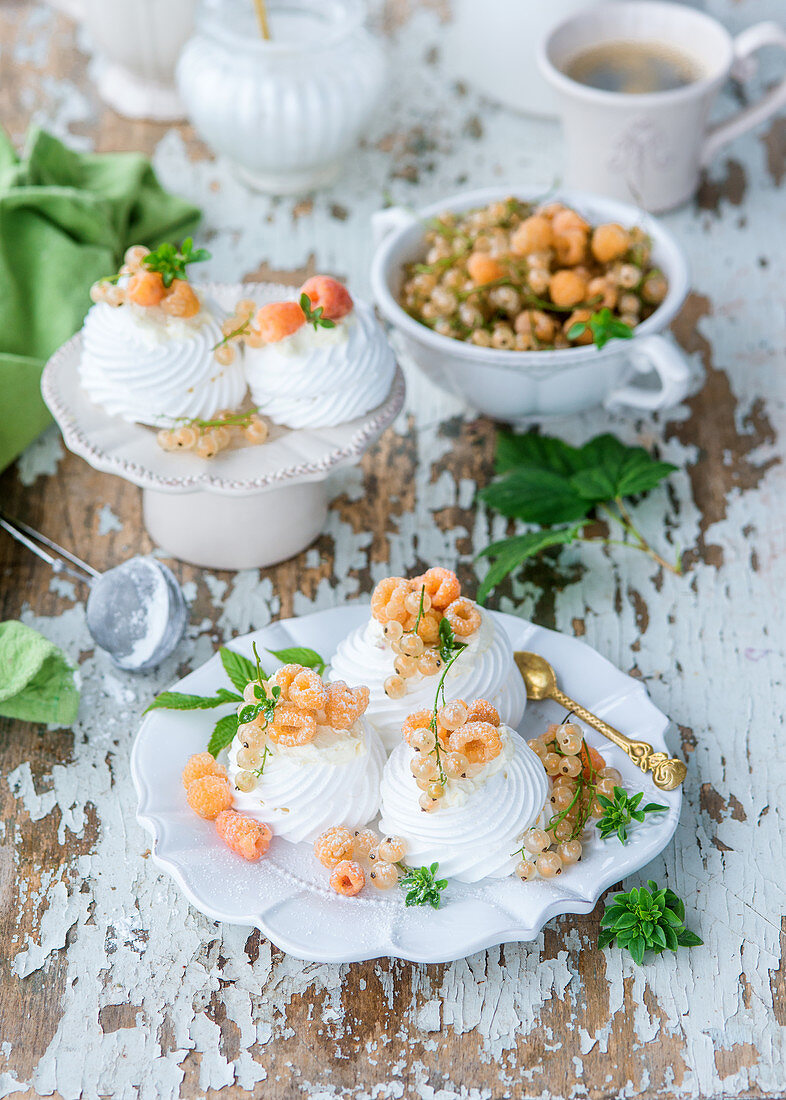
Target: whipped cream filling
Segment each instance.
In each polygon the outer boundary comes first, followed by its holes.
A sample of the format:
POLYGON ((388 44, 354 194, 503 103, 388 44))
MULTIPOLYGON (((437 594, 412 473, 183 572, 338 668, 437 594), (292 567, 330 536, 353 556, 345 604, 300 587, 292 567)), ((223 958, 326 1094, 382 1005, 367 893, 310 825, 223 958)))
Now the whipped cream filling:
MULTIPOLYGON (((351 686, 367 685, 370 691, 370 700, 365 716, 378 733, 388 751, 393 750, 401 739, 401 727, 406 718, 415 711, 433 707, 440 675, 426 677, 417 674, 407 680, 407 693, 400 699, 390 699, 384 692, 384 682, 394 671, 394 652, 384 636, 382 624, 371 616, 368 623, 358 628, 339 644, 328 674, 329 680, 344 680, 351 686)), ((481 609, 481 624, 448 672, 445 681, 445 701, 462 698, 469 702, 479 698, 485 698, 498 709, 502 721, 515 728, 520 723, 526 702, 524 684, 513 660, 513 652, 507 636, 488 614, 481 609)))
POLYGON ((389 392, 395 371, 395 362, 393 353, 371 307, 365 303, 356 301, 353 311, 330 329, 307 324, 285 339, 257 349, 246 347, 244 360, 246 376, 254 404, 275 422, 291 428, 331 427, 363 415, 380 404, 389 392))
POLYGON ((420 790, 409 768, 414 751, 403 741, 396 747, 386 764, 382 778, 380 827, 383 833, 402 836, 407 842, 406 863, 414 867, 438 862, 440 875, 472 883, 488 877, 503 877, 512 873, 520 857, 515 852, 520 846, 522 833, 538 820, 549 792, 549 782, 542 764, 520 735, 510 728, 500 726, 504 751, 475 778, 448 780, 445 795, 435 810, 423 811, 419 805, 420 790))
MULTIPOLYGON (((268 824, 276 835, 293 842, 313 841, 330 826, 340 824, 361 827, 377 815, 379 804, 379 791, 385 753, 377 735, 361 717, 348 731, 336 731, 326 726, 319 726, 314 741, 304 746, 288 747, 271 744, 264 770, 253 791, 245 793, 233 788, 234 808, 268 824)), ((228 771, 231 783, 242 769, 237 765, 237 752, 242 746, 237 735, 229 748, 228 771)))
POLYGON ((79 371, 82 385, 93 402, 125 420, 157 426, 165 425, 178 418, 209 418, 221 408, 235 409, 242 403, 247 389, 240 354, 232 364, 223 366, 216 361, 212 348, 222 339, 221 324, 224 315, 217 304, 200 294, 201 310, 194 318, 172 318, 159 309, 145 309, 129 302, 116 308, 104 303, 94 304, 87 314, 82 332, 83 348, 79 371))

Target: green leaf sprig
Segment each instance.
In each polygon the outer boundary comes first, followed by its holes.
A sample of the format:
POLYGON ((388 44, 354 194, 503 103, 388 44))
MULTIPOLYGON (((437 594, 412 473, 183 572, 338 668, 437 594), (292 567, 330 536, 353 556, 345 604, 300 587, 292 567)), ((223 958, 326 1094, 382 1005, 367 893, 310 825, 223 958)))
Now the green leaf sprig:
POLYGON ((214 352, 221 347, 226 345, 235 339, 248 335, 251 330, 251 323, 252 317, 249 316, 238 326, 222 337, 222 339, 212 346, 211 351, 214 352))
POLYGON ((245 411, 232 413, 226 416, 205 419, 197 417, 192 418, 186 417, 170 418, 162 416, 157 417, 160 423, 165 423, 173 427, 193 427, 202 433, 215 428, 226 427, 235 427, 244 428, 249 426, 255 416, 259 415, 259 410, 256 406, 245 411))
MULTIPOLYGON (((144 713, 158 709, 191 710, 211 709, 232 704, 235 708, 244 701, 243 692, 247 684, 257 679, 261 672, 258 659, 256 665, 247 658, 233 650, 223 646, 219 652, 223 666, 236 692, 220 687, 213 696, 203 696, 167 691, 160 693, 146 709, 144 713)), ((236 712, 219 718, 214 727, 208 745, 208 751, 215 757, 233 741, 240 723, 236 712)))
POLYGON ((405 903, 406 907, 428 905, 436 909, 440 907, 442 891, 447 887, 448 883, 447 879, 437 879, 439 864, 435 862, 429 867, 409 868, 399 880, 399 886, 406 892, 405 903))
POLYGON ((466 647, 465 643, 458 641, 451 626, 446 617, 442 617, 438 628, 439 636, 439 654, 444 664, 443 670, 436 690, 430 726, 435 738, 434 752, 439 770, 439 780, 444 786, 447 780, 442 763, 440 745, 437 728, 437 716, 440 706, 444 706, 446 702, 445 689, 445 679, 450 668, 466 647))
POLYGON ((336 322, 323 316, 324 308, 320 306, 315 309, 312 307, 310 298, 306 293, 302 293, 300 299, 300 305, 306 317, 306 322, 313 325, 315 331, 320 327, 328 329, 336 328, 336 322))
POLYGON ((642 791, 630 797, 623 788, 615 786, 613 800, 598 792, 595 796, 606 811, 597 823, 602 840, 616 834, 623 846, 628 841, 627 828, 632 821, 643 822, 646 814, 666 812, 668 807, 654 803, 649 803, 639 809, 639 804, 644 796, 642 791))
POLYGON ((612 339, 630 339, 633 335, 633 328, 615 316, 607 306, 593 313, 587 321, 577 321, 568 329, 567 336, 568 340, 575 340, 582 336, 589 329, 593 338, 593 342, 598 349, 602 348, 612 339))
POLYGON ((494 559, 479 588, 478 599, 482 601, 506 575, 548 547, 576 543, 626 547, 644 552, 663 568, 677 575, 682 575, 681 555, 673 565, 658 553, 636 527, 625 498, 649 492, 677 469, 671 464, 657 460, 642 447, 625 445, 612 434, 600 434, 578 449, 555 437, 501 432, 497 436, 496 470, 499 477, 478 493, 479 498, 502 515, 536 525, 542 529, 500 540, 483 549, 478 556, 494 559), (602 517, 622 527, 621 539, 590 534, 587 527, 592 518, 602 517))
POLYGON ((175 279, 188 280, 187 266, 194 263, 203 262, 211 258, 211 253, 204 248, 194 249, 193 239, 189 237, 184 240, 179 248, 171 243, 167 242, 163 243, 156 249, 147 254, 142 261, 142 265, 148 269, 160 273, 165 286, 169 287, 175 279))
MULTIPOLYGON (((254 683, 255 702, 246 704, 239 712, 223 716, 216 723, 209 740, 208 751, 215 757, 232 743, 240 724, 245 724, 263 713, 266 725, 271 722, 281 693, 280 687, 273 685, 269 694, 263 685, 269 679, 262 666, 255 642, 252 646, 254 661, 227 647, 221 647, 219 653, 223 668, 236 691, 220 688, 211 697, 167 691, 160 693, 146 709, 144 713, 158 709, 191 710, 211 709, 230 704, 237 706, 244 703, 244 691, 248 684, 254 683)), ((304 647, 294 647, 277 651, 267 650, 284 663, 297 663, 316 670, 321 676, 327 664, 315 650, 304 647)), ((262 763, 263 769, 267 754, 267 748, 262 763)))
POLYGON ((641 965, 647 950, 660 954, 665 950, 676 952, 680 946, 691 947, 703 945, 703 941, 685 925, 685 907, 681 899, 669 888, 659 888, 656 882, 649 880, 646 887, 634 888, 626 893, 616 893, 602 915, 598 946, 602 948, 614 945, 628 950, 637 964, 641 965))

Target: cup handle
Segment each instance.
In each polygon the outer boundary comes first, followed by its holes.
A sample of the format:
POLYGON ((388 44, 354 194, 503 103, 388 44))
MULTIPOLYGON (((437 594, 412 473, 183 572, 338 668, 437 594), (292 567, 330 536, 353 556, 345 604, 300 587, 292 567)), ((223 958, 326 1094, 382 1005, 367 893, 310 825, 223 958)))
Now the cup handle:
POLYGON ((374 247, 378 247, 391 232, 405 228, 415 223, 418 219, 414 211, 406 207, 394 206, 373 213, 371 217, 372 235, 374 247))
MULTIPOLYGON (((722 147, 772 115, 786 103, 786 77, 778 85, 768 92, 757 102, 741 110, 709 130, 702 147, 700 158, 701 167, 707 167, 722 147)), ((753 55, 763 47, 772 45, 779 46, 786 52, 786 30, 777 23, 772 21, 755 24, 733 39, 734 59, 731 73, 742 80, 749 79, 756 70, 756 62, 753 55)))
POLYGON ((611 412, 623 406, 649 411, 671 407, 681 402, 688 395, 691 375, 689 366, 681 350, 671 341, 659 335, 636 337, 631 351, 631 361, 636 373, 645 374, 654 370, 658 375, 661 383, 660 390, 651 390, 635 385, 624 386, 612 392, 604 401, 604 406, 611 412))

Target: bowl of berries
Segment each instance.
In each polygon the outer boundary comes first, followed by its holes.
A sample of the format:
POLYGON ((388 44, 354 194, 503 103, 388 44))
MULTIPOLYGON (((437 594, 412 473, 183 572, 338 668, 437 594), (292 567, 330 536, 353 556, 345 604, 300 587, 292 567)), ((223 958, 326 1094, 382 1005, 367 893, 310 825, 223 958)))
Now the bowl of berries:
POLYGON ((42 375, 42 392, 68 447, 98 469, 127 479, 142 489, 145 524, 153 540, 175 557, 204 567, 234 569, 261 567, 291 557, 311 543, 324 525, 329 499, 329 474, 356 462, 398 414, 404 399, 404 380, 371 307, 354 299, 343 285, 328 276, 314 276, 298 289, 274 284, 191 284, 188 269, 208 256, 188 240, 179 245, 161 245, 154 253, 138 245, 128 251, 120 271, 99 282, 92 290, 93 303, 82 329, 51 358, 42 375))
POLYGON ((656 220, 632 206, 583 192, 567 192, 545 199, 524 190, 485 189, 443 200, 416 212, 391 207, 373 217, 378 244, 372 265, 372 289, 379 309, 394 330, 396 342, 438 386, 460 396, 489 416, 511 423, 572 414, 601 404, 612 409, 654 410, 675 405, 687 395, 691 375, 684 355, 663 333, 679 311, 690 287, 687 260, 677 242, 656 220))

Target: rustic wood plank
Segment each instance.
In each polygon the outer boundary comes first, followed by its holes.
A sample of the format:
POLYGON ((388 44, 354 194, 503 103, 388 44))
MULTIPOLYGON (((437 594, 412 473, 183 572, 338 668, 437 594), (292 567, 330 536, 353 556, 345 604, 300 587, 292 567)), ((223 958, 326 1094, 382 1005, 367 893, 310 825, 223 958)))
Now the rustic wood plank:
MULTIPOLYGON (((270 621, 367 594, 378 576, 443 560, 474 585, 473 553, 504 526, 473 505, 473 487, 491 474, 493 425, 464 412, 411 374, 407 414, 339 485, 326 530, 312 549, 271 571, 210 575, 175 564, 194 606, 189 637, 166 667, 138 679, 118 673, 90 646, 77 589, 57 581, 10 539, 0 538, 2 618, 21 616, 79 659, 85 686, 82 712, 73 732, 0 721, 0 1095, 303 1097, 647 1096, 667 1097, 782 1096, 786 993, 782 833, 782 764, 777 768, 784 635, 776 614, 784 587, 782 321, 772 308, 786 273, 774 226, 781 215, 786 134, 782 119, 739 144, 708 178, 693 206, 670 217, 694 263, 695 292, 674 330, 705 375, 704 387, 668 417, 612 425, 624 437, 655 445, 685 470, 639 508, 640 521, 657 537, 688 549, 687 578, 665 577, 632 554, 569 550, 533 565, 494 594, 497 605, 580 636, 644 681, 657 704, 674 715, 691 769, 677 842, 650 870, 685 896, 708 947, 643 969, 594 948, 600 913, 554 920, 532 944, 506 946, 448 966, 418 967, 385 960, 349 967, 301 964, 248 930, 216 926, 191 909, 150 861, 147 839, 135 822, 128 754, 140 711, 157 690, 210 655, 216 642, 270 621)), ((184 126, 172 128, 123 120, 96 102, 71 23, 42 4, 7 0, 0 13, 4 66, 0 113, 16 139, 34 114, 71 139, 99 149, 139 148, 153 154, 163 181, 204 203, 216 277, 234 278, 239 271, 296 281, 319 266, 367 283, 368 215, 390 189, 396 201, 417 202, 498 177, 548 184, 559 145, 552 128, 499 110, 444 80, 437 65, 447 5, 393 2, 385 10, 397 60, 391 104, 340 185, 306 203, 248 197, 184 126)), ((2 504, 102 568, 149 548, 137 490, 64 454, 53 430, 0 478, 2 504)), ((712 0, 707 6, 736 28, 779 9, 775 2, 712 0)), ((556 429, 577 442, 608 424, 594 412, 556 429)))

